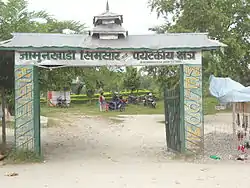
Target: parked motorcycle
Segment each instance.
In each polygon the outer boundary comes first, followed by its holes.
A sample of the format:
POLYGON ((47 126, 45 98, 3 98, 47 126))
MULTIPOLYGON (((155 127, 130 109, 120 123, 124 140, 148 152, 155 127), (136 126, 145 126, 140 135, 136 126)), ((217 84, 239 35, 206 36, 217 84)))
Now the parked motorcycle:
POLYGON ((127 100, 123 99, 121 95, 120 97, 113 97, 113 100, 112 101, 108 103, 109 110, 114 111, 114 110, 125 111, 125 107, 127 102, 127 100))
POLYGON ((156 108, 156 101, 152 94, 149 94, 145 96, 143 100, 143 105, 146 106, 153 108, 156 108))
POLYGON ((56 105, 57 107, 66 108, 68 107, 67 100, 62 98, 60 95, 57 99, 57 104, 56 105))
POLYGON ((139 102, 139 98, 133 95, 129 95, 128 98, 128 104, 138 104, 139 102))

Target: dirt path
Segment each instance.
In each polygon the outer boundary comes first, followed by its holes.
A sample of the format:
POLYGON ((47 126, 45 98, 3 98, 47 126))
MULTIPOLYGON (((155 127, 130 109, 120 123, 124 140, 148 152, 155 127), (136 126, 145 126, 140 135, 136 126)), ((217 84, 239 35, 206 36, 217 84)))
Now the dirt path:
POLYGON ((55 160, 69 158, 76 159, 84 159, 86 161, 109 160, 119 162, 131 162, 156 161, 164 159, 165 133, 163 124, 160 123, 156 124, 157 120, 161 120, 162 116, 140 116, 134 117, 130 116, 126 116, 124 122, 118 124, 104 119, 90 118, 85 116, 85 117, 77 119, 75 125, 67 128, 59 128, 55 133, 55 128, 47 129, 45 135, 50 140, 45 140, 45 155, 51 160, 55 160))
POLYGON ((191 164, 170 160, 164 151, 165 143, 165 134, 164 125, 156 122, 162 120, 162 116, 157 116, 129 116, 125 118, 125 121, 119 124, 113 124, 103 119, 95 119, 87 117, 74 117, 74 125, 68 121, 71 125, 63 127, 43 129, 43 135, 44 153, 46 157, 46 161, 41 164, 31 164, 11 166, 0 166, 0 180, 2 187, 31 188, 41 188, 45 187, 56 188, 72 187, 77 188, 87 187, 100 188, 98 187, 121 188, 125 187, 134 188, 164 188, 217 188, 249 188, 250 172, 249 164, 242 162, 235 162, 227 163, 218 161, 219 164, 191 164), (19 176, 13 177, 6 177, 4 174, 11 171, 19 173, 19 176))

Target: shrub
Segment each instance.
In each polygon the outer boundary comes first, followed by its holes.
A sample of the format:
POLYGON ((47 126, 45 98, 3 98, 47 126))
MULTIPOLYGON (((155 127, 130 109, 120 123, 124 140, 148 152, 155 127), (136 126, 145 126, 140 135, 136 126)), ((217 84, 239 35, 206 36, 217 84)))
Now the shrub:
MULTIPOLYGON (((133 94, 135 95, 139 95, 139 96, 147 94, 147 93, 152 91, 147 90, 138 90, 138 92, 134 92, 133 94)), ((84 95, 71 95, 71 99, 76 98, 82 98, 80 99, 84 98, 88 98, 87 95, 83 94, 84 95)), ((126 97, 127 96, 131 94, 131 92, 126 91, 124 92, 120 92, 120 94, 126 97)), ((108 97, 112 97, 113 94, 109 92, 104 92, 104 96, 107 98, 108 97)), ((99 94, 96 94, 92 97, 95 98, 99 98, 99 94)))
MULTIPOLYGON (((99 97, 99 94, 96 94, 92 97, 94 98, 89 98, 86 94, 82 94, 80 95, 71 95, 71 103, 75 103, 78 104, 82 103, 86 103, 91 99, 93 101, 98 101, 99 97)), ((137 96, 142 96, 152 91, 146 90, 138 90, 138 92, 134 92, 133 94, 137 96)), ((106 100, 110 100, 111 99, 113 94, 109 92, 104 92, 104 95, 106 100)), ((120 92, 120 94, 124 96, 125 97, 126 97, 132 93, 130 92, 120 92)), ((41 103, 45 103, 47 102, 45 98, 41 98, 40 101, 41 103)))

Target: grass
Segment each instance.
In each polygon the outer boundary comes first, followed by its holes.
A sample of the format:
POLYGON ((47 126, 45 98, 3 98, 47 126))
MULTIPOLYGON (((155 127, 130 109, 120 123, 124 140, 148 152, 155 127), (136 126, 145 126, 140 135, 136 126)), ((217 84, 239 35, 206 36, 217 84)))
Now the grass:
MULTIPOLYGON (((58 115, 62 116, 63 113, 67 113, 84 114, 92 116, 112 117, 116 117, 118 115, 127 115, 148 114, 164 114, 164 101, 159 101, 158 100, 156 109, 145 107, 142 105, 132 105, 132 104, 127 106, 125 111, 123 112, 116 111, 102 112, 99 111, 99 107, 96 103, 88 104, 73 104, 68 108, 61 108, 49 107, 45 105, 41 105, 41 115, 48 117, 53 117, 58 115)), ((221 112, 225 112, 230 111, 230 109, 219 111, 215 110, 215 106, 219 104, 216 98, 212 97, 206 97, 204 100, 204 115, 213 114, 221 112)))
POLYGON ((31 151, 26 150, 14 151, 14 150, 12 151, 8 154, 6 159, 5 160, 6 163, 12 164, 29 163, 38 163, 42 161, 43 161, 43 157, 39 156, 35 153, 31 151))
MULTIPOLYGON (((111 112, 100 112, 98 105, 94 103, 90 104, 73 104, 68 108, 61 108, 49 107, 46 105, 41 105, 41 115, 49 117, 48 122, 48 127, 53 127, 58 125, 58 121, 52 117, 55 117, 63 119, 64 114, 84 114, 92 116, 100 116, 109 118, 116 117, 119 115, 125 115, 148 114, 164 114, 164 101, 158 101, 156 109, 145 107, 142 105, 127 105, 125 112, 109 111, 111 112)), ((6 160, 7 163, 14 163, 41 162, 43 158, 30 151, 11 151, 6 160)), ((210 114, 214 114, 220 112, 226 112, 224 111, 216 111, 215 107, 218 103, 217 99, 212 97, 208 97, 204 99, 204 115, 210 114)), ((177 158, 183 158, 188 159, 193 157, 193 154, 188 153, 184 155, 177 155, 173 158, 179 159, 177 158)), ((7 127, 11 128, 15 127, 13 122, 7 122, 7 127)), ((110 119, 115 123, 119 123, 123 121, 122 119, 110 119)), ((159 123, 164 123, 164 121, 159 121, 159 123)), ((1 120, 0 125, 1 127, 1 120)))
POLYGON ((73 104, 68 108, 62 108, 48 107, 45 105, 41 105, 41 115, 49 117, 52 117, 56 115, 65 113, 80 113, 92 116, 93 116, 114 117, 118 115, 128 115, 147 114, 164 114, 164 105, 163 101, 159 101, 157 104, 157 108, 155 109, 147 107, 145 107, 142 105, 132 105, 132 104, 127 106, 125 111, 123 112, 116 111, 102 112, 99 111, 99 106, 96 104, 73 104))
POLYGON ((219 104, 218 100, 216 98, 212 97, 207 97, 205 98, 204 99, 204 115, 209 115, 218 113, 223 112, 230 112, 231 110, 232 109, 228 109, 219 111, 215 109, 215 106, 219 104))

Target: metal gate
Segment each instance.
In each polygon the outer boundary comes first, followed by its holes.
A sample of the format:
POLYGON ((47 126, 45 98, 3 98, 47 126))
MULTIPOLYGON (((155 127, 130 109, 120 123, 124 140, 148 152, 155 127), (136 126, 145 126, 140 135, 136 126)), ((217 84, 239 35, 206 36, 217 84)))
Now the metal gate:
POLYGON ((180 92, 179 87, 174 87, 176 88, 168 89, 166 88, 164 92, 164 96, 165 114, 165 120, 166 136, 167 146, 170 150, 178 152, 182 152, 182 147, 181 136, 182 132, 181 127, 182 129, 180 118, 180 92))

